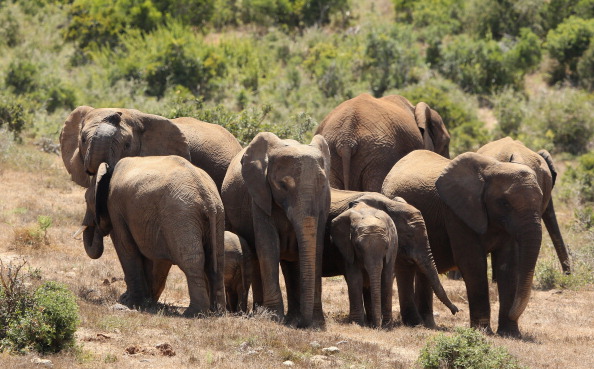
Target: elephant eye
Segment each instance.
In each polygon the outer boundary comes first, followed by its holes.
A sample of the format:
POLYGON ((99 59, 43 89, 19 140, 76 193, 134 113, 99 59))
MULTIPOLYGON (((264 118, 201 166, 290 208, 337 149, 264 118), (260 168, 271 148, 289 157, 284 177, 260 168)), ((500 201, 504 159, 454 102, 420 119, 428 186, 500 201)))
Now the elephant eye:
POLYGON ((127 151, 130 147, 132 145, 128 142, 126 142, 124 146, 127 151))
POLYGON ((507 199, 499 199, 498 202, 500 206, 504 208, 509 209, 511 206, 507 199))

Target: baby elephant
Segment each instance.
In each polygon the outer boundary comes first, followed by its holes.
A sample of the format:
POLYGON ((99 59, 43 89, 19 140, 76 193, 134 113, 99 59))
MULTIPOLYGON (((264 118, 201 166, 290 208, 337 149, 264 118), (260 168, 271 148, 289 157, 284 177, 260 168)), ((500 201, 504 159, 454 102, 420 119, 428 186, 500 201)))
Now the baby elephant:
POLYGON ((185 159, 177 156, 131 157, 121 159, 113 169, 103 163, 86 193, 87 209, 83 223, 86 228, 83 237, 86 253, 95 260, 103 254, 103 237, 110 235, 123 269, 127 290, 120 298, 121 302, 130 307, 140 306, 146 300, 157 301, 164 288, 168 272, 172 264, 177 264, 186 275, 191 303, 183 315, 192 316, 225 308, 225 298, 223 281, 224 261, 224 210, 216 185, 206 172, 194 166, 185 159))
POLYGON ((392 319, 392 290, 395 262, 397 253, 398 241, 396 228, 392 219, 384 211, 371 207, 364 203, 358 203, 334 219, 331 224, 331 233, 332 243, 336 246, 343 256, 345 265, 345 277, 348 287, 350 306, 349 319, 363 326, 365 320, 362 299, 362 294, 365 307, 365 314, 369 323, 376 327, 389 323, 392 319))
POLYGON ((252 254, 245 240, 231 232, 225 230, 224 239, 225 252, 224 250, 225 259, 224 280, 227 306, 227 310, 231 312, 239 312, 237 311, 247 312, 247 306, 248 295, 251 283, 252 267, 252 254))

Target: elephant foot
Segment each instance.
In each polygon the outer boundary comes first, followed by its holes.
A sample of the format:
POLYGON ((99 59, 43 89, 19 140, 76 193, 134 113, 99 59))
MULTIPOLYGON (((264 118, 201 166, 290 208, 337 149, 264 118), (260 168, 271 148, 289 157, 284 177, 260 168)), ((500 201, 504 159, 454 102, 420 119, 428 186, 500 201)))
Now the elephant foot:
POLYGON ((317 328, 324 328, 326 323, 324 314, 321 308, 319 309, 314 308, 313 317, 313 326, 317 328))
POLYGON ((517 322, 508 322, 502 323, 500 322, 497 330, 497 334, 504 337, 519 338, 517 339, 521 338, 521 334, 519 330, 519 327, 517 322))
POLYGON ((471 325, 470 323, 471 328, 473 328, 481 331, 485 333, 486 334, 490 335, 494 334, 490 326, 490 320, 489 318, 485 318, 483 319, 471 319, 471 325))
POLYGON ((423 325, 423 322, 421 318, 418 314, 401 314, 401 317, 403 325, 411 327, 423 325))
POLYGON ((194 318, 199 317, 197 318, 202 318, 206 317, 207 310, 201 309, 200 308, 188 307, 184 312, 182 316, 186 318, 194 318))
POLYGON ((427 328, 432 329, 436 329, 437 326, 435 322, 433 314, 431 313, 432 314, 425 315, 423 318, 423 325, 427 328))

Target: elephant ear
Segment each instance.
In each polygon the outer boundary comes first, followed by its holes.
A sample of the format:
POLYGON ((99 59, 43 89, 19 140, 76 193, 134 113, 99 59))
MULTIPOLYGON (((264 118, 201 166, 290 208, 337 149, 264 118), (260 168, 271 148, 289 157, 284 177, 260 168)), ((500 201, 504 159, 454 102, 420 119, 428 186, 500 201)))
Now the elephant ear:
POLYGON ((272 196, 267 177, 267 172, 269 159, 268 155, 271 148, 281 143, 281 140, 275 135, 269 132, 263 132, 256 135, 247 148, 241 160, 241 172, 253 202, 269 216, 271 215, 272 207, 272 196))
POLYGON ((160 116, 139 112, 141 111, 130 110, 130 114, 136 117, 141 124, 140 130, 141 136, 141 147, 139 156, 154 156, 177 155, 191 161, 189 145, 185 136, 180 129, 172 120, 160 116))
POLYGON ((110 183, 112 175, 112 171, 107 163, 102 163, 99 167, 98 171, 95 177, 95 222, 105 237, 111 228, 111 223, 108 211, 107 205, 110 183))
POLYGON ((480 154, 472 153, 464 153, 455 158, 443 171, 436 182, 436 186, 439 196, 454 213, 467 225, 478 234, 483 234, 487 231, 488 221, 487 212, 484 205, 483 196, 485 185, 485 181, 482 174, 485 168, 489 166, 497 163, 495 160, 480 154))
POLYGON ((424 102, 419 102, 415 107, 414 113, 416 122, 423 137, 424 145, 425 149, 435 152, 449 159, 449 146, 450 136, 440 115, 436 111, 432 109, 424 102))
POLYGON ((538 153, 545 161, 551 174, 552 178, 552 187, 554 187, 557 176, 557 171, 554 165, 554 163, 552 157, 548 151, 543 149, 542 149, 538 151, 538 153))
POLYGON ((90 176, 86 173, 82 156, 79 150, 80 133, 83 125, 83 119, 93 108, 89 106, 80 106, 73 110, 65 121, 60 134, 60 146, 62 159, 66 169, 71 176, 72 180, 79 185, 86 188, 90 187, 90 176))
POLYGON ((396 252, 397 254, 398 246, 398 237, 396 228, 395 224, 390 216, 386 216, 388 222, 387 227, 388 237, 389 243, 388 248, 386 251, 385 259, 385 263, 391 262, 390 261, 396 252))
POLYGON ((330 174, 331 159, 329 147, 327 142, 322 135, 315 135, 311 141, 310 146, 316 147, 321 151, 324 161, 324 170, 327 176, 331 175, 330 174))
POLYGON ((333 243, 341 253, 348 264, 354 264, 354 246, 351 240, 351 215, 353 215, 353 210, 347 210, 331 221, 331 238, 333 243))

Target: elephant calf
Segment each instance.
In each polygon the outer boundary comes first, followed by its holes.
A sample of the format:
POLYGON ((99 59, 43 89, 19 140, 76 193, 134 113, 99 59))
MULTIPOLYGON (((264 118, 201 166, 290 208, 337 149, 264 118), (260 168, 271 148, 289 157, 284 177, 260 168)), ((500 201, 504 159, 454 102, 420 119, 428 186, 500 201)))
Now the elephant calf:
POLYGON ((397 232, 393 221, 385 212, 371 207, 363 203, 359 203, 341 214, 331 222, 331 234, 332 242, 342 254, 345 265, 345 278, 347 282, 350 306, 349 319, 361 325, 365 324, 361 295, 365 305, 365 314, 369 323, 376 327, 389 323, 392 319, 392 290, 394 267, 398 244, 397 232))
POLYGON ((224 243, 225 251, 225 259, 224 280, 227 308, 229 312, 239 312, 237 311, 247 312, 247 307, 248 295, 251 283, 252 267, 252 254, 245 240, 231 232, 225 231, 224 243))
POLYGON ((225 305, 223 278, 224 262, 224 216, 223 205, 214 182, 205 172, 179 156, 132 157, 121 159, 113 169, 103 162, 86 193, 87 208, 83 224, 86 228, 83 237, 86 253, 95 260, 103 254, 103 237, 110 234, 124 273, 127 291, 120 297, 120 301, 130 307, 140 306, 145 300, 157 301, 164 288, 168 272, 172 264, 177 264, 186 275, 191 303, 183 315, 192 316, 214 310, 222 309, 225 305))
MULTIPOLYGON (((420 273, 427 279, 439 300, 447 306, 454 315, 459 309, 450 301, 440 281, 430 248, 424 219, 419 210, 399 198, 391 199, 378 193, 370 192, 360 192, 331 189, 331 205, 326 227, 326 231, 323 254, 322 275, 326 277, 348 274, 343 257, 336 244, 330 238, 332 222, 349 208, 357 207, 364 204, 368 206, 385 212, 392 220, 396 228, 398 240, 398 250, 394 266, 394 274, 397 280, 400 309, 402 320, 405 325, 414 326, 424 322, 416 306, 414 296, 414 283, 415 273, 420 273)), ((426 326, 434 327, 434 323, 426 326)))

